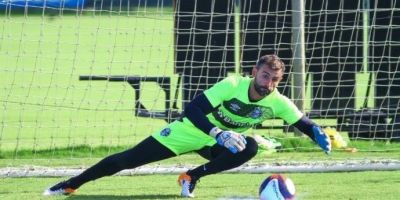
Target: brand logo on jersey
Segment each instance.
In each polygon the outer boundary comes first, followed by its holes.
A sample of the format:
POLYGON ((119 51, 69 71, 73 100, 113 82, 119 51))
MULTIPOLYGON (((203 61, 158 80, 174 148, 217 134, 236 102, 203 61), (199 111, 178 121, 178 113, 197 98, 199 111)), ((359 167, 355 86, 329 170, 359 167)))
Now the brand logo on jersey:
POLYGON ((222 123, 225 126, 231 128, 247 127, 249 128, 251 127, 251 123, 247 122, 241 122, 235 121, 229 117, 224 115, 224 113, 220 110, 213 112, 213 117, 214 115, 215 119, 222 123))
POLYGON ((262 109, 259 107, 258 107, 254 108, 254 110, 250 113, 250 117, 254 119, 256 119, 260 118, 263 114, 262 109))
POLYGON ((242 108, 236 103, 231 103, 229 107, 231 110, 236 112, 242 108))
POLYGON ((247 116, 253 119, 257 119, 261 120, 270 119, 274 117, 274 115, 272 109, 268 107, 255 107, 247 116))
POLYGON ((167 128, 163 129, 160 133, 160 135, 166 137, 170 135, 171 129, 170 128, 167 128))

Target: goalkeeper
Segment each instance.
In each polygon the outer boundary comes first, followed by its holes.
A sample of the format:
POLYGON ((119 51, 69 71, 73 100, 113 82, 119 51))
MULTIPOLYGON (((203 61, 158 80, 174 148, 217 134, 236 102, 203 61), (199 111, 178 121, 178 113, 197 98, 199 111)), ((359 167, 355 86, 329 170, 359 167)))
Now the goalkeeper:
POLYGON ((44 195, 70 194, 87 182, 106 176, 112 175, 122 170, 135 168, 153 162, 169 158, 189 152, 196 152, 201 156, 210 160, 206 163, 179 175, 178 181, 182 188, 181 197, 194 197, 193 191, 198 180, 207 175, 214 174, 240 166, 256 155, 258 146, 255 140, 251 137, 240 134, 255 125, 263 122, 264 120, 279 117, 300 130, 318 144, 326 153, 330 153, 331 149, 330 141, 320 128, 298 110, 294 103, 284 96, 276 88, 284 75, 285 65, 277 55, 265 55, 258 60, 252 71, 252 78, 236 76, 226 78, 199 95, 188 104, 181 118, 173 122, 144 140, 132 148, 127 150, 107 157, 78 175, 55 185, 44 191, 44 195))

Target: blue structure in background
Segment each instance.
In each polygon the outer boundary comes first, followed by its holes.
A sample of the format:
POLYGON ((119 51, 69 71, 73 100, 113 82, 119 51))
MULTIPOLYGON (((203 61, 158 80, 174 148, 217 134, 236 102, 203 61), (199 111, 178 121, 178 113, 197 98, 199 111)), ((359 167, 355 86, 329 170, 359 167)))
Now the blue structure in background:
POLYGON ((147 6, 145 7, 154 6, 172 6, 172 1, 174 0, 110 0, 106 1, 102 0, 87 0, 88 4, 87 3, 88 6, 96 4, 97 5, 101 5, 103 9, 104 8, 109 8, 113 3, 114 7, 116 5, 128 6, 133 7, 141 6, 142 7, 147 6))
POLYGON ((8 8, 15 9, 28 7, 37 8, 49 8, 64 9, 62 8, 79 9, 85 7, 85 0, 0 0, 0 9, 4 9, 8 8))
POLYGON ((120 5, 123 7, 139 7, 164 6, 169 7, 167 6, 172 6, 172 0, 106 0, 108 1, 100 0, 0 0, 0 10, 9 9, 15 10, 19 10, 23 9, 27 7, 32 8, 48 8, 61 9, 65 8, 72 9, 82 9, 88 7, 92 7, 95 9, 100 9, 106 10, 116 6, 119 7, 120 5))

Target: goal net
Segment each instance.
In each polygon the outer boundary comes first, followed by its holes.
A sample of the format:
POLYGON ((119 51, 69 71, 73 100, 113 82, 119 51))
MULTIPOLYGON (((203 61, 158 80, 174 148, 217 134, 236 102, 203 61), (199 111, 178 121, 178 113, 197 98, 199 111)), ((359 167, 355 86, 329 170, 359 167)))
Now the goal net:
MULTIPOLYGON (((298 12, 289 0, 59 0, 35 1, 7 0, 0 2, 1 21, 0 30, 0 103, 0 176, 56 176, 74 174, 103 157, 131 147, 177 118, 187 103, 197 95, 225 77, 234 74, 249 75, 257 59, 264 54, 276 53, 287 65, 287 73, 279 87, 279 91, 295 101, 293 93, 299 86, 294 84, 293 46, 293 21, 293 13, 298 12)), ((302 45, 305 55, 304 92, 304 113, 321 126, 336 129, 352 149, 339 148, 335 150, 336 156, 326 157, 309 139, 296 136, 292 128, 279 119, 272 119, 248 131, 248 135, 260 135, 281 144, 279 150, 265 148, 250 164, 238 169, 248 172, 301 169, 309 169, 319 160, 322 164, 315 166, 325 169, 334 166, 333 170, 349 170, 356 162, 361 171, 366 166, 372 166, 378 169, 399 169, 400 133, 400 71, 400 1, 356 0, 305 0, 304 5, 304 41, 302 45), (282 162, 286 164, 288 168, 279 168, 282 162)), ((182 170, 182 166, 191 166, 204 161, 189 155, 124 173, 174 173, 182 170)))

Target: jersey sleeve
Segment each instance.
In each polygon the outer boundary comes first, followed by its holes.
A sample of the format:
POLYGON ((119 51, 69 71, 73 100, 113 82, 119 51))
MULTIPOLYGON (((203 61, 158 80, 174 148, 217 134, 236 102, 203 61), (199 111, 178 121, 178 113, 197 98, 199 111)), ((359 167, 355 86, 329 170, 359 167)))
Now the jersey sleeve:
POLYGON ((299 120, 300 120, 303 115, 303 114, 292 101, 285 96, 282 96, 281 104, 280 104, 279 108, 280 108, 277 114, 277 116, 284 120, 285 121, 290 125, 291 125, 295 123, 299 120))
POLYGON ((237 77, 233 76, 232 77, 228 77, 217 83, 210 88, 204 91, 204 93, 207 98, 210 102, 213 107, 216 107, 224 101, 225 100, 230 98, 228 97, 231 97, 235 90, 235 87, 239 84, 239 80, 237 77))

